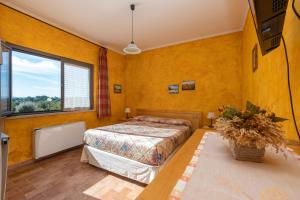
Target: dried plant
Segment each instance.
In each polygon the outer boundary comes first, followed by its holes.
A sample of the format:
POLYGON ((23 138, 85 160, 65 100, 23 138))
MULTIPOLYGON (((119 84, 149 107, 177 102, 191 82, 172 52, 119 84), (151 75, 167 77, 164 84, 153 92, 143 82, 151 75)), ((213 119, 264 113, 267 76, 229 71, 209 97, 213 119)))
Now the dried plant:
POLYGON ((218 110, 222 113, 216 122, 215 127, 220 133, 223 138, 231 140, 238 146, 248 146, 255 147, 259 149, 265 148, 267 146, 271 146, 275 148, 277 152, 280 151, 284 152, 285 146, 284 133, 281 128, 281 125, 276 122, 281 122, 286 120, 286 119, 278 117, 273 113, 268 113, 266 110, 262 109, 248 101, 245 111, 240 111, 231 106, 225 106, 218 110))

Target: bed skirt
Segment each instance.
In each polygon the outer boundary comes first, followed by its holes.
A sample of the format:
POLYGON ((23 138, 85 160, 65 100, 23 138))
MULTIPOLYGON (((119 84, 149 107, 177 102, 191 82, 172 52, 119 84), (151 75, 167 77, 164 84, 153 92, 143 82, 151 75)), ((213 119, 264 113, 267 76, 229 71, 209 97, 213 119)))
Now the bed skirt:
POLYGON ((85 145, 82 152, 81 158, 81 162, 85 162, 117 174, 137 181, 142 183, 149 184, 155 177, 163 166, 153 166, 142 163, 123 157, 117 155, 102 151, 90 146, 85 145))

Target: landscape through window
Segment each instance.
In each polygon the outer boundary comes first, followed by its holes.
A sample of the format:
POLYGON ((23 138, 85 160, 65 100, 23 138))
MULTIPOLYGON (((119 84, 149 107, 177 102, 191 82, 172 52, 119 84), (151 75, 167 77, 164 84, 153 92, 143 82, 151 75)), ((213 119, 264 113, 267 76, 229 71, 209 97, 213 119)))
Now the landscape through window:
POLYGON ((35 112, 56 111, 61 110, 61 62, 58 60, 48 58, 30 54, 17 51, 12 51, 12 111, 16 113, 30 113, 35 112))

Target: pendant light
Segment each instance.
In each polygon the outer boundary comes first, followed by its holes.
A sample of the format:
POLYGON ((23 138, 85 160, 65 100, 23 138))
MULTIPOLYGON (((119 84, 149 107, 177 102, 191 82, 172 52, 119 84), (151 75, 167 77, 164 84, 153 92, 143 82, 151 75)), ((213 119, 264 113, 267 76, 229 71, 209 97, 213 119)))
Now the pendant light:
POLYGON ((132 39, 131 41, 126 48, 123 49, 123 51, 127 54, 137 54, 141 53, 141 49, 137 47, 138 46, 134 43, 133 38, 133 11, 135 10, 135 6, 136 5, 132 4, 131 3, 130 8, 132 12, 132 31, 131 38, 132 36, 131 40, 132 39))

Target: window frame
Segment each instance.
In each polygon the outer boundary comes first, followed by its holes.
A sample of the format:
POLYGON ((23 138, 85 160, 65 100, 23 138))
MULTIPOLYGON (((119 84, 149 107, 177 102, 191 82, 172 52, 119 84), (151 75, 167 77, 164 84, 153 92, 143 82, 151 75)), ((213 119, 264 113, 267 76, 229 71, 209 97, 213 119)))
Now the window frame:
MULTIPOLYGON (((94 68, 93 64, 91 64, 76 60, 60 56, 29 48, 14 44, 6 42, 5 44, 11 49, 10 57, 11 61, 10 72, 11 81, 10 88, 10 104, 12 105, 12 88, 13 83, 12 76, 13 78, 12 61, 12 52, 15 51, 35 56, 38 56, 43 58, 55 60, 60 62, 61 64, 60 68, 61 78, 60 82, 61 96, 61 103, 60 110, 44 111, 37 111, 33 112, 21 113, 11 112, 8 116, 32 115, 38 114, 55 113, 60 113, 65 112, 67 113, 72 112, 85 111, 89 111, 93 110, 94 106, 94 80, 93 76, 94 72, 94 68), (68 63, 80 66, 80 67, 84 67, 89 69, 89 78, 90 84, 89 82, 90 89, 89 93, 90 103, 90 107, 85 109, 85 108, 70 110, 65 110, 64 107, 64 63, 68 63)), ((12 110, 12 106, 9 108, 12 110)))
MULTIPOLYGON (((1 107, 0 113, 0 117, 8 116, 12 114, 13 112, 11 111, 12 107, 12 70, 11 66, 12 60, 12 49, 7 43, 2 40, 0 40, 0 53, 2 54, 2 46, 8 49, 9 51, 9 64, 10 62, 9 71, 9 96, 8 100, 9 100, 8 110, 4 112, 2 112, 2 103, 0 103, 0 109, 1 107)), ((0 88, 0 95, 1 97, 2 88, 0 88)), ((1 71, 0 74, 0 81, 1 83, 1 75, 1 71)), ((0 56, 2 57, 0 59, 3 59, 1 54, 0 56)))
POLYGON ((61 87, 61 103, 62 111, 69 112, 75 111, 92 110, 93 108, 93 88, 94 90, 93 83, 93 66, 94 65, 83 62, 71 59, 65 58, 62 57, 61 62, 61 82, 62 86, 61 87), (76 110, 65 110, 64 105, 64 64, 67 63, 79 66, 80 67, 84 67, 89 69, 89 82, 90 80, 89 88, 90 92, 89 90, 90 105, 89 109, 80 108, 76 110))

